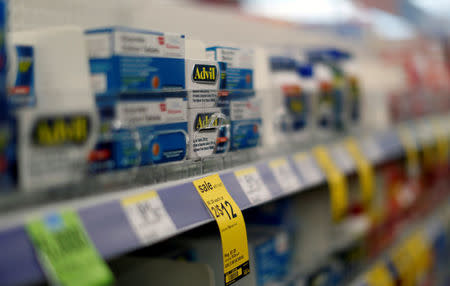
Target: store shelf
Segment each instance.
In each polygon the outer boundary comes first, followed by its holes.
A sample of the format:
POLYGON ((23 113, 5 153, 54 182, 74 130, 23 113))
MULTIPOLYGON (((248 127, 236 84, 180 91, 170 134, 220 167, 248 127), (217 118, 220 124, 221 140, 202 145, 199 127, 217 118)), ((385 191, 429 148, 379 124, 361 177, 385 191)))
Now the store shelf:
MULTIPOLYGON (((67 208, 75 209, 81 218, 90 237, 100 253, 106 260, 132 250, 164 240, 212 221, 212 217, 205 207, 192 182, 196 177, 157 185, 153 185, 95 197, 45 206, 45 207, 16 214, 5 215, 0 218, 0 285, 19 285, 44 281, 44 274, 40 267, 31 244, 25 231, 24 224, 29 218, 50 213, 67 208), (123 198, 150 190, 156 190, 167 212, 176 226, 176 231, 164 234, 149 243, 141 243, 128 220, 120 202, 123 198)), ((300 182, 300 188, 288 191, 283 191, 269 165, 272 160, 280 158, 267 158, 252 164, 219 172, 220 177, 229 192, 239 206, 243 210, 286 196, 304 191, 316 186, 326 183, 325 177, 318 167, 310 152, 306 152, 300 163, 293 153, 285 157, 300 182), (249 167, 255 167, 270 193, 270 197, 256 203, 251 203, 242 189, 234 171, 249 167), (306 175, 303 170, 317 170, 317 176, 306 175)), ((356 139, 362 150, 372 163, 376 165, 399 158, 403 153, 402 145, 395 130, 391 130, 383 131, 356 139)), ((350 156, 340 142, 335 142, 327 146, 331 156, 345 174, 355 173, 355 166, 350 156)))
POLYGON ((398 248, 404 247, 408 240, 416 234, 420 232, 424 240, 423 242, 430 250, 434 256, 445 256, 448 249, 442 249, 442 239, 448 239, 448 227, 450 220, 450 202, 448 199, 443 201, 439 207, 432 212, 432 214, 410 225, 403 231, 401 236, 397 238, 395 242, 376 259, 371 263, 360 273, 357 276, 350 285, 355 286, 367 286, 371 285, 367 274, 374 269, 378 265, 385 265, 393 279, 399 279, 397 271, 396 271, 391 258, 398 248))

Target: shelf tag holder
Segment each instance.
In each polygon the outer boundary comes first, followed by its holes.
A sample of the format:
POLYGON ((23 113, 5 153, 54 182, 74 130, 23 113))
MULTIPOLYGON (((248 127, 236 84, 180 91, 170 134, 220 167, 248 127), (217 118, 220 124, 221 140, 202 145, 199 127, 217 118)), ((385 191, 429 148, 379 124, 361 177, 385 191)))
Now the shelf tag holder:
POLYGON ((346 213, 348 208, 348 186, 346 178, 344 174, 339 170, 335 164, 331 159, 325 147, 321 146, 316 146, 313 150, 314 155, 317 160, 319 165, 325 173, 329 187, 330 193, 331 208, 332 218, 336 223, 342 220, 346 213))
POLYGON ((374 171, 372 166, 370 162, 362 153, 355 139, 349 137, 345 142, 347 149, 354 160, 356 165, 359 178, 362 202, 367 211, 369 210, 374 196, 375 190, 374 175, 374 171))

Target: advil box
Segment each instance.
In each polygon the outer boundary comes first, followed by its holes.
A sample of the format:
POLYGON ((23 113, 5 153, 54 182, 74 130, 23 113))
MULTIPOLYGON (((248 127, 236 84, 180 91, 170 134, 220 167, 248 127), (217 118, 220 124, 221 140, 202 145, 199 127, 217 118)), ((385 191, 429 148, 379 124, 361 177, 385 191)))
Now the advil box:
POLYGON ((90 68, 92 84, 94 91, 97 95, 105 95, 109 93, 126 92, 137 92, 167 89, 185 89, 184 63, 185 53, 185 42, 184 35, 157 32, 121 27, 110 27, 106 28, 94 29, 86 31, 86 37, 90 61, 90 68))
POLYGON ((244 49, 229 47, 217 46, 206 48, 208 58, 212 60, 218 61, 226 63, 226 70, 227 68, 226 77, 227 77, 226 84, 226 88, 232 90, 240 89, 244 90, 253 89, 253 65, 254 57, 253 50, 249 49, 244 49))
POLYGON ((249 90, 251 91, 236 91, 230 92, 230 102, 228 108, 223 108, 224 113, 229 117, 231 123, 230 138, 230 151, 235 151, 235 150, 251 148, 258 146, 261 141, 262 124, 260 99, 255 96, 255 91, 249 90))
POLYGON ((186 78, 185 82, 188 93, 188 104, 189 108, 207 108, 226 105, 228 100, 228 93, 223 91, 226 87, 226 63, 213 61, 197 60, 186 60, 185 64, 186 70, 185 69, 186 78))
POLYGON ((230 127, 228 118, 226 117, 221 108, 213 107, 208 108, 203 108, 189 109, 188 113, 189 117, 189 122, 188 126, 189 130, 189 158, 202 158, 218 154, 223 154, 228 151, 229 145, 230 127))
POLYGON ((226 64, 221 62, 198 60, 186 60, 186 85, 189 105, 188 116, 189 144, 189 158, 202 158, 218 154, 223 154, 229 149, 229 139, 230 127, 228 118, 222 111, 222 107, 228 105, 228 93, 220 89, 225 88, 226 76, 226 64))

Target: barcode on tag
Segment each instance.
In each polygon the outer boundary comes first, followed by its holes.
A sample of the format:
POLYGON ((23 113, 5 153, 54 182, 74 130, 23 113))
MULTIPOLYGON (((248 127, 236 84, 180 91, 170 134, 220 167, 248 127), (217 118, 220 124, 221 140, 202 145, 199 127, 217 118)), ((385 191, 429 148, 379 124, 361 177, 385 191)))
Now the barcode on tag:
POLYGON ((230 274, 229 272, 226 276, 226 283, 228 283, 236 278, 240 275, 242 274, 242 269, 240 268, 236 268, 238 269, 234 269, 230 274))
POLYGON ((158 195, 155 191, 151 191, 145 193, 127 198, 122 200, 121 203, 127 217, 132 227, 140 241, 145 244, 155 241, 176 232, 176 227, 171 219, 158 195))
POLYGON ((268 200, 271 198, 271 194, 264 183, 255 166, 250 168, 244 169, 237 171, 235 171, 235 175, 241 187, 251 203, 253 204, 268 200))
POLYGON ((270 162, 269 165, 277 181, 281 187, 284 192, 291 192, 296 191, 300 189, 302 185, 298 177, 293 170, 286 159, 282 158, 281 159, 277 159, 270 162))
POLYGON ((322 172, 314 161, 314 160, 311 156, 306 153, 297 153, 294 157, 295 164, 298 170, 301 174, 305 182, 307 182, 310 184, 315 184, 321 182, 324 177, 324 176, 322 172))

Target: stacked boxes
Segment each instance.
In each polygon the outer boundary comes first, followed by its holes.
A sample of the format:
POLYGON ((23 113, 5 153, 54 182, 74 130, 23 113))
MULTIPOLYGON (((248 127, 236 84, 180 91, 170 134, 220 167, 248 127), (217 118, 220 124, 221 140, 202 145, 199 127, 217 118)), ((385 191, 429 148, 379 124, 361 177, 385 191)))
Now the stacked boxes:
POLYGON ((223 107, 227 105, 228 99, 227 93, 220 90, 225 86, 226 76, 225 64, 220 62, 200 60, 186 60, 186 86, 188 94, 189 113, 189 158, 194 159, 203 158, 219 154, 223 154, 227 152, 229 148, 229 122, 228 118, 223 112, 223 107))
POLYGON ((276 133, 275 139, 279 142, 268 142, 269 144, 294 142, 302 141, 310 137, 309 131, 310 127, 311 109, 311 101, 314 94, 316 85, 312 79, 311 69, 308 70, 308 66, 304 64, 300 64, 296 59, 289 57, 274 56, 270 58, 271 70, 271 77, 273 88, 273 94, 266 100, 265 104, 270 104, 274 111, 269 119, 272 128, 269 133, 276 133), (310 74, 306 75, 309 70, 310 74))
POLYGON ((226 66, 226 89, 229 94, 229 100, 222 110, 230 119, 230 151, 234 151, 244 149, 256 147, 260 144, 262 119, 261 114, 260 100, 255 96, 255 92, 253 88, 253 67, 254 57, 252 49, 241 49, 229 47, 215 46, 206 49, 208 57, 213 60, 224 62, 226 66))
POLYGON ((184 35, 171 34, 119 27, 88 30, 86 35, 90 59, 91 78, 102 123, 102 138, 91 155, 91 171, 96 172, 112 169, 122 169, 142 165, 156 164, 183 160, 187 153, 187 95, 185 91, 185 44, 184 35))
POLYGON ((101 120, 101 134, 97 146, 90 156, 92 173, 101 172, 113 169, 126 169, 132 167, 208 157, 218 154, 222 155, 229 151, 254 147, 259 144, 261 123, 260 107, 253 88, 253 51, 233 48, 217 47, 209 48, 204 51, 195 51, 197 55, 206 54, 211 60, 185 59, 185 40, 183 35, 160 33, 120 27, 87 30, 86 35, 89 52, 91 79, 101 120))
POLYGON ((6 104, 9 120, 9 142, 6 154, 6 164, 11 175, 11 182, 26 190, 44 189, 58 185, 78 182, 84 175, 85 159, 95 140, 97 127, 97 120, 88 78, 87 53, 82 29, 76 27, 67 26, 54 28, 45 28, 32 31, 11 33, 9 39, 11 44, 8 48, 8 80, 3 79, 3 88, 7 88, 7 100, 6 104), (67 57, 68 52, 71 56, 67 57))
MULTIPOLYGON (((331 49, 320 49, 307 52, 309 60, 317 70, 320 83, 320 90, 317 102, 318 116, 317 126, 319 130, 325 130, 325 133, 331 133, 328 131, 339 132, 344 131, 348 126, 348 122, 349 117, 346 108, 349 103, 347 102, 348 92, 348 84, 345 72, 342 67, 342 61, 347 60, 350 55, 339 50, 331 49)), ((355 109, 359 109, 359 91, 352 91, 354 100, 355 109)), ((355 110, 355 120, 358 120, 359 116, 355 110)))

